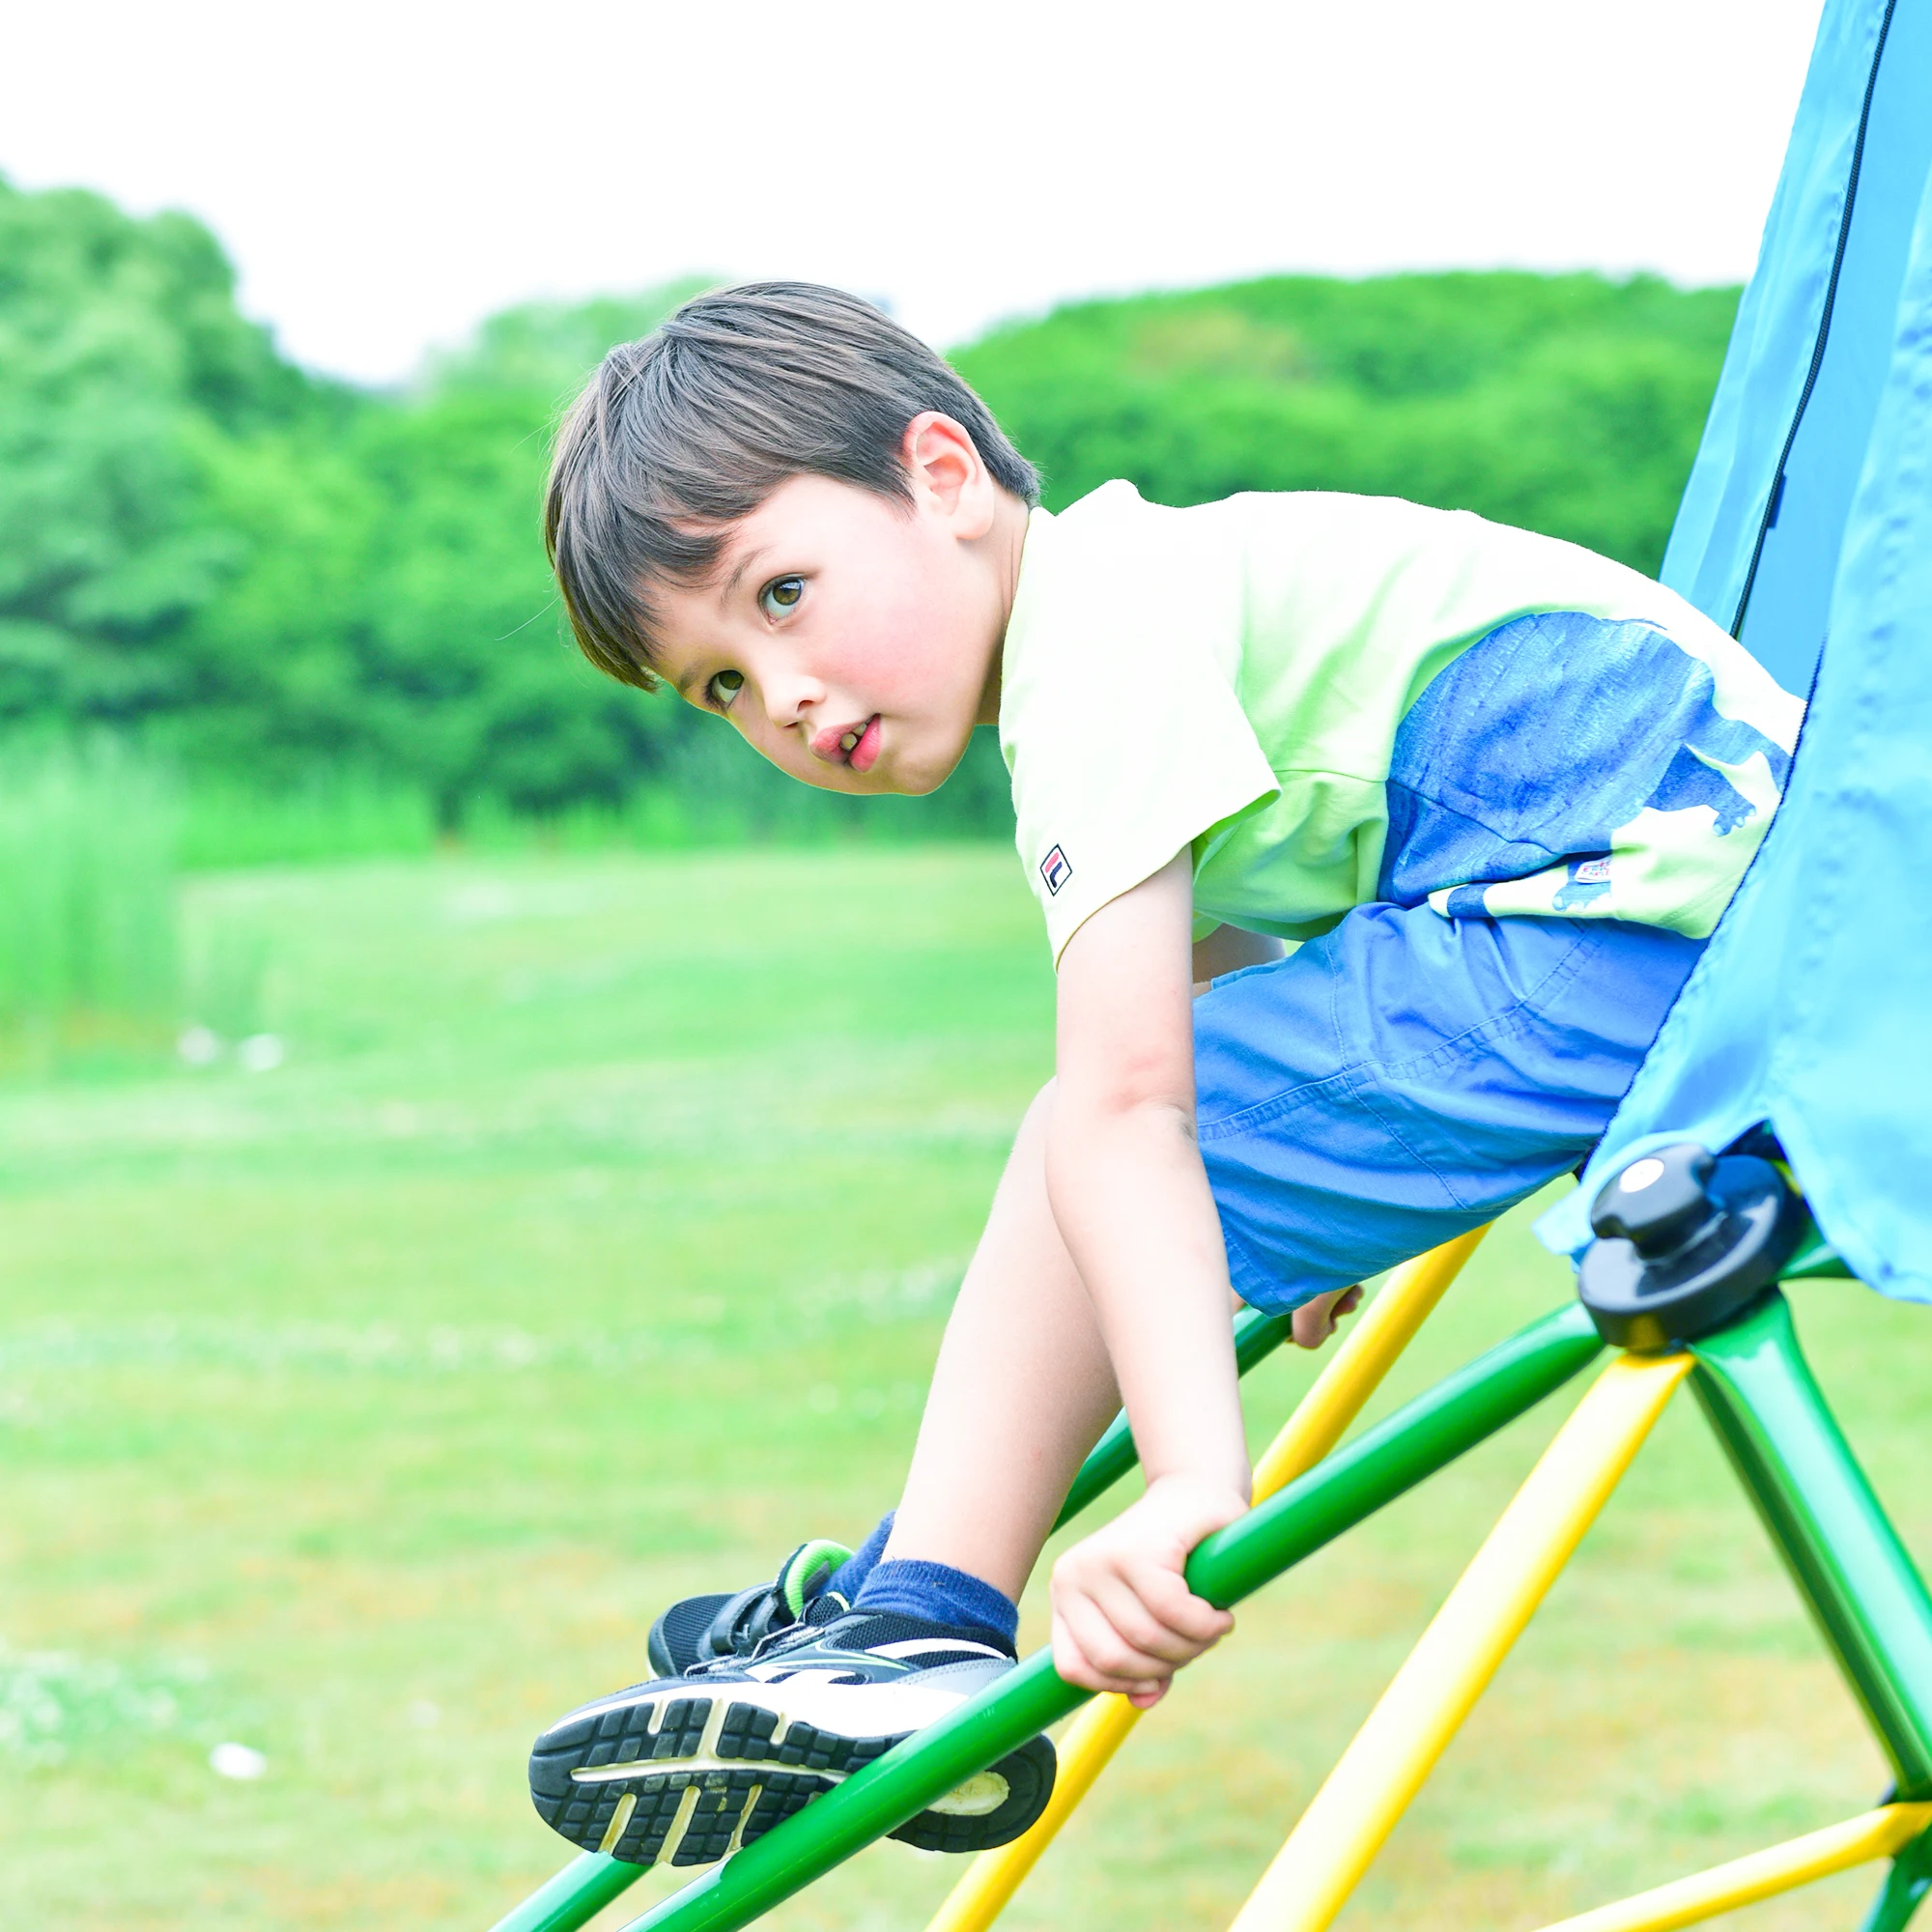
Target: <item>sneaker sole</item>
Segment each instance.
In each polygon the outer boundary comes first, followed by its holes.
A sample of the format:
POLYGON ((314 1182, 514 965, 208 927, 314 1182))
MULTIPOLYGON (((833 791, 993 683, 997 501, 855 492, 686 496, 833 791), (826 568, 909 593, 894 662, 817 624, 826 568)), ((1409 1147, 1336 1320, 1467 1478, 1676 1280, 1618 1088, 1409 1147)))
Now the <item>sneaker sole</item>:
MULTIPOLYGON (((716 1863, 893 1748, 909 1731, 855 1736, 828 1730, 784 1708, 786 1700, 751 1702, 739 1685, 732 1692, 662 1694, 628 1704, 602 1704, 567 1719, 540 1737, 528 1764, 533 1805, 547 1824, 578 1846, 638 1865, 716 1863)), ((1039 1816, 1052 1793, 1055 1770, 1053 1747, 1042 1735, 964 1783, 891 1834, 922 1849, 971 1853, 1011 1841, 1039 1816)))

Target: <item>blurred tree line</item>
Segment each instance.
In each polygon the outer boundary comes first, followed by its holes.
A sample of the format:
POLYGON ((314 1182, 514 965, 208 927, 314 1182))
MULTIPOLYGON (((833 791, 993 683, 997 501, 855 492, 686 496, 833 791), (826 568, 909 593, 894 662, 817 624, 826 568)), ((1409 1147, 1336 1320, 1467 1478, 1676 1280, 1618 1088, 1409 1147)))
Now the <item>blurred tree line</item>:
MULTIPOLYGON (((86 191, 18 192, 0 182, 0 742, 110 729, 166 754, 191 779, 268 797, 346 773, 424 800, 425 822, 448 829, 486 817, 639 812, 668 836, 724 818, 755 829, 802 812, 842 823, 850 802, 810 799, 741 752, 715 723, 599 680, 567 643, 535 527, 550 421, 609 343, 644 332, 697 282, 571 307, 529 305, 502 313, 400 392, 364 392, 293 367, 235 306, 233 270, 208 231, 181 213, 135 219, 86 191)), ((1253 488, 1391 492, 1549 531, 1655 570, 1717 376, 1737 291, 1680 291, 1653 278, 1464 273, 1339 281, 1301 277, 1079 305, 996 330, 954 358, 1046 476, 1055 507, 1118 474, 1174 504, 1253 488)), ((1003 772, 985 744, 956 781, 900 821, 917 829, 988 829, 1005 823, 1003 772)))
POLYGON ((1041 322, 1005 327, 953 357, 1048 479, 1048 506, 1058 508, 1116 475, 1133 480, 1146 496, 1174 505, 1216 499, 1238 491, 1323 489, 1402 496, 1561 536, 1655 574, 1693 456, 1736 310, 1737 288, 1682 291, 1658 278, 1461 272, 1395 275, 1355 282, 1291 275, 1192 292, 1065 306, 1041 322))

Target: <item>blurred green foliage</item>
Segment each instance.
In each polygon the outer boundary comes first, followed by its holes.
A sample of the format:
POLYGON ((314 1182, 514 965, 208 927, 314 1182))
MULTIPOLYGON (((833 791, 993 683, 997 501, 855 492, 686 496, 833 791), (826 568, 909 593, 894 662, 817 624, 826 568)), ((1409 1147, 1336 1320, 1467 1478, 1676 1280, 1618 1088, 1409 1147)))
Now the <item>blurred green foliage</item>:
MULTIPOLYGON (((642 333, 699 282, 570 306, 532 304, 502 313, 400 392, 362 392, 294 368, 235 306, 233 271, 208 231, 180 213, 134 219, 89 192, 20 193, 0 183, 0 733, 15 738, 112 728, 169 756, 216 802, 186 813, 199 858, 271 856, 284 833, 304 852, 330 843, 318 799, 357 799, 352 845, 363 849, 380 822, 405 827, 407 843, 515 820, 607 824, 633 844, 747 836, 997 830, 1009 821, 997 751, 987 742, 936 799, 856 817, 853 801, 807 793, 751 760, 715 723, 604 682, 577 657, 560 623, 535 527, 550 422, 609 344, 642 333)), ((1117 474, 1176 504, 1247 489, 1329 488, 1396 493, 1552 531, 1654 570, 1715 382, 1736 292, 1676 290, 1658 280, 1502 273, 1395 276, 1354 283, 1297 277, 1073 306, 996 331, 956 356, 1065 503, 1117 474)))
POLYGON ((86 718, 121 722, 185 705, 201 696, 181 647, 186 632, 232 577, 243 548, 213 501, 211 454, 323 405, 323 391, 277 358, 265 333, 236 313, 230 270, 207 231, 183 215, 133 222, 97 196, 71 191, 24 196, 0 185, 0 718, 11 724, 86 718))
POLYGON ((644 332, 696 285, 679 285, 629 301, 603 300, 571 310, 532 305, 493 319, 469 354, 440 359, 418 386, 399 396, 360 396, 339 423, 311 414, 273 432, 225 441, 213 465, 214 506, 242 554, 185 639, 210 682, 210 695, 180 721, 179 743, 194 765, 248 766, 285 786, 324 763, 411 781, 429 793, 440 824, 455 827, 469 801, 493 797, 524 811, 550 811, 589 799, 618 804, 661 764, 669 713, 595 675, 563 635, 535 524, 550 420, 610 342, 644 332))
POLYGON ((1212 500, 1239 491, 1322 489, 1391 495, 1480 514, 1576 541, 1655 574, 1719 373, 1737 300, 1736 289, 1681 291, 1658 279, 1493 272, 1397 275, 1357 282, 1287 276, 1190 293, 1085 303, 997 331, 954 357, 1024 450, 1047 474, 1049 507, 1061 507, 1115 476, 1128 477, 1151 498, 1177 504, 1212 500))
POLYGON ((550 416, 609 342, 644 331, 691 287, 570 310, 532 306, 494 319, 466 355, 440 359, 415 388, 394 395, 360 393, 292 368, 236 309, 232 270, 205 228, 178 213, 134 220, 88 192, 20 193, 0 185, 0 728, 134 730, 188 766, 275 791, 312 783, 318 771, 356 773, 419 789, 448 826, 480 795, 532 811, 590 798, 621 801, 648 775, 668 713, 598 679, 561 639, 534 522, 550 416))
POLYGON ((170 1035, 179 988, 174 796, 149 763, 113 738, 0 747, 0 1069, 40 1068, 60 1061, 144 1052, 170 1035))

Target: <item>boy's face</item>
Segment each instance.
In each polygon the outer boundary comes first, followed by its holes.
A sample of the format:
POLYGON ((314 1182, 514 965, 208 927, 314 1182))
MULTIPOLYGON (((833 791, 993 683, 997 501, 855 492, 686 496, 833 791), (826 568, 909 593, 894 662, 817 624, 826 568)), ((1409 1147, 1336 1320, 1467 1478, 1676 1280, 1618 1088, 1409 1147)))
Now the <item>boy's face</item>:
POLYGON ((726 718, 763 756, 807 783, 851 793, 925 793, 944 781, 964 753, 973 725, 996 715, 999 655, 1025 530, 1026 507, 991 481, 965 431, 943 416, 923 415, 908 426, 904 453, 913 489, 911 507, 865 489, 810 474, 790 479, 730 531, 714 576, 705 584, 658 586, 655 666, 686 700, 726 718))

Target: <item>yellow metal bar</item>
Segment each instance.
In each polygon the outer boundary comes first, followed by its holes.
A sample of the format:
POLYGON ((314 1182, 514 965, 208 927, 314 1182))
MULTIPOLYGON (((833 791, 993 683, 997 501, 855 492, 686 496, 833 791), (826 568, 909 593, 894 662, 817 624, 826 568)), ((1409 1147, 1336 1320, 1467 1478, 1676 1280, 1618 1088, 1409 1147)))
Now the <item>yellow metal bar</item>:
POLYGON ((1621 1356, 1609 1365, 1552 1441, 1235 1919, 1233 1932, 1319 1932, 1332 1921, 1615 1486, 1691 1362, 1688 1353, 1662 1357, 1621 1356))
POLYGON ((1543 1932, 1670 1932, 1870 1861, 1893 1856, 1932 1825, 1932 1804, 1889 1804, 1844 1822, 1548 1926, 1543 1932))
POLYGON ((1084 1707, 1060 1742, 1055 1785, 1046 1809, 1027 1832, 1009 1844, 977 1856, 929 1921, 925 1932, 980 1932, 991 1925, 1144 1714, 1123 1696, 1104 1692, 1084 1707))
MULTIPOLYGON (((1393 1271, 1256 1465, 1252 1495, 1257 1503, 1316 1464, 1337 1442, 1488 1232, 1486 1225, 1440 1246, 1393 1271)), ((1061 1741, 1055 1788, 1046 1810, 1019 1839, 977 1858, 929 1922, 925 1932, 985 1932, 1136 1725, 1142 1713, 1121 1695, 1096 1696, 1079 1715, 1061 1741)))
POLYGON ((1486 1224, 1399 1267, 1356 1321, 1355 1326, 1255 1465, 1252 1497, 1257 1504, 1315 1465, 1337 1443, 1490 1230, 1486 1224))

